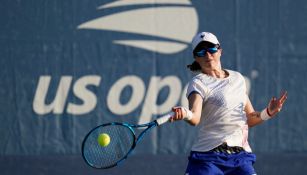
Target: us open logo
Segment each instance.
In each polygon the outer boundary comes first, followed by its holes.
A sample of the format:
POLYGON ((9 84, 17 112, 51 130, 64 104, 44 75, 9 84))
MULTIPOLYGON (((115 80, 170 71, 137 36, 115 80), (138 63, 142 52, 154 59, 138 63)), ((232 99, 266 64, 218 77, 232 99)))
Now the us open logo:
POLYGON ((120 0, 99 6, 96 10, 116 9, 120 10, 127 6, 135 8, 124 11, 119 11, 115 13, 87 21, 76 27, 79 29, 86 30, 101 30, 127 33, 143 35, 154 39, 149 39, 137 40, 131 39, 113 40, 114 44, 129 46, 163 54, 174 54, 184 50, 188 47, 193 37, 198 32, 198 17, 195 9, 189 0, 171 0, 173 1, 165 0, 120 0))

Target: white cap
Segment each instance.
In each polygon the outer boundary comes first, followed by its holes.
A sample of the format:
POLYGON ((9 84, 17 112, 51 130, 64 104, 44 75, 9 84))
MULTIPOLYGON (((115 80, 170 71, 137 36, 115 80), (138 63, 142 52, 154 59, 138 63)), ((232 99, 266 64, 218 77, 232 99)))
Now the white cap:
POLYGON ((220 44, 216 36, 213 34, 209 32, 200 32, 202 33, 197 33, 199 34, 195 35, 192 41, 192 50, 194 50, 197 46, 200 43, 204 41, 209 42, 215 44, 220 44))

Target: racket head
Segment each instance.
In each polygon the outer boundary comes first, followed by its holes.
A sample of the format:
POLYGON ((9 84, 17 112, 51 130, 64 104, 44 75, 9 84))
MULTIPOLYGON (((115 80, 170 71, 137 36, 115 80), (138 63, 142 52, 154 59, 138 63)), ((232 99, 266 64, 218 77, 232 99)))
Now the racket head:
POLYGON ((82 143, 82 154, 83 158, 87 164, 94 168, 100 169, 104 169, 111 168, 117 165, 118 163, 127 158, 128 155, 135 146, 136 144, 136 137, 134 132, 130 125, 123 123, 119 123, 115 122, 113 123, 109 123, 98 126, 91 130, 85 137, 82 143), (109 135, 110 139, 110 143, 106 146, 101 146, 97 140, 100 134, 104 133, 109 135))

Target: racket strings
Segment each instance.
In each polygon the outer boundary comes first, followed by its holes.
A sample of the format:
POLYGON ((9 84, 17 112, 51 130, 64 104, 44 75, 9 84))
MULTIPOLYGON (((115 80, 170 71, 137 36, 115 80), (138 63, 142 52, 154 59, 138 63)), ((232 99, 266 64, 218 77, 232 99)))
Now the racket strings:
POLYGON ((133 145, 135 137, 132 131, 128 127, 121 125, 108 125, 106 126, 98 127, 89 134, 84 143, 83 148, 83 153, 85 158, 87 162, 97 168, 107 168, 115 165, 119 161, 123 159, 127 154, 133 145), (100 146, 97 140, 98 136, 103 133, 109 134, 110 139, 110 143, 106 146, 100 146))

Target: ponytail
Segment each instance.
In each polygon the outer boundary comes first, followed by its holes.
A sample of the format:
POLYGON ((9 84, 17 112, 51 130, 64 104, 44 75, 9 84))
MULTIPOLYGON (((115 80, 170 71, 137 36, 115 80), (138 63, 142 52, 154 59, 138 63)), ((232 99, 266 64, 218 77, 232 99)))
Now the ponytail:
POLYGON ((188 65, 187 66, 188 69, 189 67, 190 71, 194 72, 199 71, 201 71, 201 66, 200 68, 199 62, 198 64, 195 60, 192 64, 188 65))

